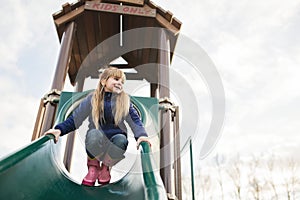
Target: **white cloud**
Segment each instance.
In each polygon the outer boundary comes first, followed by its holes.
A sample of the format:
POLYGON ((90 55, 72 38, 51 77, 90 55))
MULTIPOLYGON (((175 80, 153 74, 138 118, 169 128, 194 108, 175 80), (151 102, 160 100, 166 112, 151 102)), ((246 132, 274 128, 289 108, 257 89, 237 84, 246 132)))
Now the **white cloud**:
POLYGON ((14 93, 10 93, 1 97, 0 111, 1 109, 0 122, 0 129, 1 133, 0 134, 2 138, 0 148, 0 157, 18 149, 23 146, 27 145, 31 141, 31 137, 33 129, 38 108, 38 103, 37 105, 38 100, 29 96, 24 97, 24 96, 17 93, 13 94, 14 93))
MULTIPOLYGON (((2 95, 0 107, 1 112, 0 119, 0 131, 1 137, 6 138, 1 141, 0 148, 0 157, 21 147, 30 142, 39 104, 39 97, 34 97, 34 92, 44 94, 48 88, 41 88, 37 87, 37 82, 36 78, 42 75, 36 74, 34 70, 23 67, 33 65, 38 61, 40 53, 52 48, 56 41, 48 45, 41 48, 46 50, 39 51, 37 48, 41 42, 47 41, 50 35, 48 33, 51 28, 52 35, 56 34, 52 18, 52 14, 60 9, 62 2, 51 2, 51 1, 40 3, 33 1, 22 1, 16 0, 6 2, 1 8, 0 16, 2 20, 0 22, 0 35, 1 39, 0 48, 0 54, 1 60, 0 69, 1 73, 0 80, 0 91, 2 95), (31 58, 27 58, 27 65, 20 62, 20 58, 31 48, 35 48, 34 54, 31 58)), ((41 81, 39 85, 44 85, 41 81)), ((52 84, 49 81, 48 85, 52 84)))
POLYGON ((0 69, 8 71, 12 73, 17 74, 21 73, 20 69, 18 69, 16 65, 18 57, 17 55, 20 51, 20 47, 24 45, 24 44, 28 42, 28 36, 29 32, 28 27, 28 22, 23 9, 21 8, 20 4, 11 1, 4 4, 1 10, 0 15, 1 19, 4 19, 0 21, 1 30, 0 35, 3 40, 0 44, 0 53, 2 61, 0 65, 0 69), (11 13, 16 13, 12 16, 11 13))
MULTIPOLYGON (((1 26, 0 36, 2 40, 0 44, 0 53, 2 61, 0 65, 0 69, 5 70, 10 73, 15 74, 22 74, 22 71, 27 69, 21 69, 18 65, 18 60, 24 51, 25 53, 26 50, 34 45, 38 45, 38 42, 42 39, 48 38, 52 35, 56 35, 52 15, 55 11, 59 10, 59 1, 54 3, 50 1, 42 3, 38 3, 34 1, 29 1, 25 2, 18 0, 6 2, 1 8, 0 17, 1 17, 0 28, 1 26), (51 28, 51 35, 49 33, 51 28)), ((37 55, 40 52, 36 52, 37 55)))
MULTIPOLYGON (((288 135, 296 140, 300 140, 295 135, 300 126, 296 122, 300 114, 300 110, 296 107, 296 101, 299 97, 300 82, 299 77, 299 48, 292 44, 300 40, 296 36, 300 31, 296 23, 299 19, 299 1, 266 1, 262 2, 258 1, 202 1, 195 4, 190 13, 185 13, 185 20, 181 20, 189 26, 184 26, 192 38, 200 43, 215 63, 222 77, 224 83, 227 103, 226 108, 227 113, 222 138, 217 146, 222 151, 234 153, 239 150, 255 145, 254 151, 264 150, 267 142, 269 148, 279 142, 285 143, 284 135, 288 135), (192 14, 198 10, 197 17, 192 14), (271 137, 278 138, 272 142, 271 137), (250 145, 245 145, 246 140, 250 145)), ((185 5, 190 6, 190 2, 185 5)))

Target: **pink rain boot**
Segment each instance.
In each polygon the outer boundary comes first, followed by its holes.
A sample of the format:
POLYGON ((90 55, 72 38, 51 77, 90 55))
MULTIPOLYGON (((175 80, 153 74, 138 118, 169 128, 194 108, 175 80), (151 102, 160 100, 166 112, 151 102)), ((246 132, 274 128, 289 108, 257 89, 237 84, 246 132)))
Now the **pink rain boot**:
POLYGON ((88 158, 87 160, 88 172, 86 176, 84 178, 82 182, 82 185, 90 186, 94 186, 95 183, 98 177, 99 172, 100 168, 99 161, 95 158, 96 159, 92 159, 88 158))
POLYGON ((98 179, 98 183, 101 184, 108 184, 110 182, 111 178, 110 172, 110 168, 116 164, 117 163, 124 158, 126 157, 123 155, 119 158, 115 158, 115 159, 111 157, 107 152, 104 156, 101 167, 100 168, 98 179))
POLYGON ((109 183, 111 178, 109 166, 108 166, 103 163, 102 162, 98 176, 98 180, 99 184, 103 184, 101 185, 107 184, 109 183))

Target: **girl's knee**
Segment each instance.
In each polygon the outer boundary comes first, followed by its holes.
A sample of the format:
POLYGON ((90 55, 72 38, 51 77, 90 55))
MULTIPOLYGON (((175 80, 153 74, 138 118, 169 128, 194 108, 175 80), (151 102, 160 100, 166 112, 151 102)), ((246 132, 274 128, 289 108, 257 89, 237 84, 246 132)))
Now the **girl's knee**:
POLYGON ((87 141, 96 141, 101 139, 102 135, 102 133, 98 130, 95 129, 91 130, 87 133, 86 138, 87 141))
POLYGON ((94 129, 92 130, 90 130, 86 135, 85 143, 86 149, 86 153, 87 151, 88 156, 92 158, 96 156, 99 156, 103 150, 103 149, 105 146, 104 137, 105 137, 103 133, 101 131, 94 129))
POLYGON ((103 140, 104 136, 102 132, 98 130, 94 129, 92 130, 91 130, 87 133, 85 141, 86 146, 93 146, 97 145, 98 147, 98 145, 103 143, 103 140))
POLYGON ((128 141, 125 135, 121 134, 120 134, 113 136, 111 139, 112 143, 123 150, 126 150, 128 145, 128 141))

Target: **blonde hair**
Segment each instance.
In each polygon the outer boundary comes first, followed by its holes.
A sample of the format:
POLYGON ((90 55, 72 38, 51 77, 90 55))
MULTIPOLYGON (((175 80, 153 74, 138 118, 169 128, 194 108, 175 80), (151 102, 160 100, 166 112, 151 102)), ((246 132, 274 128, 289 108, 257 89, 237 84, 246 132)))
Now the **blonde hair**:
MULTIPOLYGON (((103 72, 100 77, 100 79, 97 87, 95 91, 94 92, 92 99, 92 113, 93 121, 95 125, 96 128, 99 129, 99 121, 101 125, 105 123, 104 112, 104 105, 105 85, 102 85, 101 81, 103 80, 107 80, 111 77, 114 77, 121 78, 123 83, 125 82, 126 78, 124 72, 117 68, 113 67, 107 67, 103 72)), ((128 95, 123 91, 121 93, 117 94, 116 95, 116 100, 115 107, 111 109, 113 110, 114 120, 116 125, 120 123, 123 117, 124 117, 129 114, 130 99, 128 95)))

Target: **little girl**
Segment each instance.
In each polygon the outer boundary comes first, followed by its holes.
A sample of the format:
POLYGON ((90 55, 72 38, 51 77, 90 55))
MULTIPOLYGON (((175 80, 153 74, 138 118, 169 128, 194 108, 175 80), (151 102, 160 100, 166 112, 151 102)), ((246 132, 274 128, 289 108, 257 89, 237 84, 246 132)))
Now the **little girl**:
POLYGON ((79 128, 84 120, 88 117, 89 123, 88 130, 85 141, 86 151, 88 156, 87 160, 88 172, 82 182, 83 185, 94 186, 97 179, 100 184, 108 184, 111 178, 110 173, 110 167, 111 167, 124 158, 124 154, 127 148, 128 143, 127 136, 127 130, 124 121, 126 121, 132 130, 137 141, 137 149, 142 141, 148 142, 151 146, 147 134, 137 113, 130 101, 130 97, 123 90, 123 85, 126 79, 125 74, 117 68, 113 67, 110 67, 105 69, 101 76, 97 87, 95 91, 86 97, 65 121, 55 126, 55 128, 49 130, 44 134, 53 134, 55 137, 55 142, 57 142, 59 137, 64 135, 79 128))

